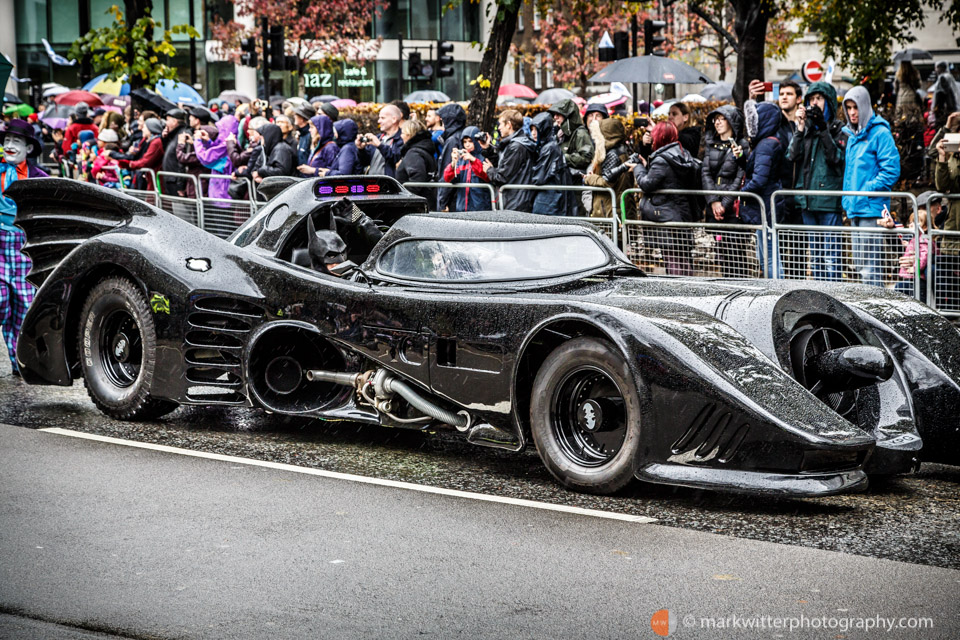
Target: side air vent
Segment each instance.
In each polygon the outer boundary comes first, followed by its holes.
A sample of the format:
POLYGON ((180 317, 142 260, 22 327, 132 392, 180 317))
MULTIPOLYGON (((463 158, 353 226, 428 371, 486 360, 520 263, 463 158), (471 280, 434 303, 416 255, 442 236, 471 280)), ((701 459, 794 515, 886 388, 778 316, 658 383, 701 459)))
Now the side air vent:
POLYGON ((248 335, 264 316, 263 309, 247 301, 220 296, 196 297, 191 303, 191 309, 188 315, 184 354, 186 366, 186 380, 190 385, 187 390, 187 397, 191 400, 208 404, 242 404, 246 402, 245 389, 241 366, 241 354, 248 335))
POLYGON ((715 404, 709 404, 702 409, 686 431, 672 446, 672 454, 676 456, 693 453, 692 462, 705 462, 714 459, 724 464, 733 457, 748 433, 750 427, 746 424, 735 425, 731 413, 718 410, 715 404))

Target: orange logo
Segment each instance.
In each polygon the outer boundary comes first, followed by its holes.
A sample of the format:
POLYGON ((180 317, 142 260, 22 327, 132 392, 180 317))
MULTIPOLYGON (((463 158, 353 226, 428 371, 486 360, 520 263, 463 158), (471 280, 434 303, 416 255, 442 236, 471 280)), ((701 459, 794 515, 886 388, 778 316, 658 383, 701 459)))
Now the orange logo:
POLYGON ((655 612, 651 618, 650 623, 652 630, 658 635, 662 637, 667 637, 676 630, 677 624, 675 616, 666 609, 662 609, 655 612))

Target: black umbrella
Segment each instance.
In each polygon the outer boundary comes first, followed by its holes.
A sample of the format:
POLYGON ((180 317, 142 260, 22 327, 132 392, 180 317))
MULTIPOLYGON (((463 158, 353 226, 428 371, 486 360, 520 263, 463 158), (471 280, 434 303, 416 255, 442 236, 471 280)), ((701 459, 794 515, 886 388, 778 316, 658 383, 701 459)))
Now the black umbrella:
POLYGON ((896 54, 893 59, 894 65, 897 66, 904 61, 933 60, 932 54, 924 50, 915 48, 908 48, 896 54))
POLYGON ((156 112, 161 115, 172 109, 177 108, 177 105, 156 93, 146 88, 132 90, 130 94, 135 102, 139 103, 142 111, 145 108, 156 112))
POLYGON ((7 92, 4 94, 3 101, 4 103, 8 103, 19 104, 23 102, 17 95, 12 93, 7 92))
POLYGON ((589 79, 589 81, 608 83, 612 82, 635 83, 687 84, 710 83, 711 80, 694 67, 680 61, 664 57, 651 55, 633 57, 619 60, 609 65, 589 79))

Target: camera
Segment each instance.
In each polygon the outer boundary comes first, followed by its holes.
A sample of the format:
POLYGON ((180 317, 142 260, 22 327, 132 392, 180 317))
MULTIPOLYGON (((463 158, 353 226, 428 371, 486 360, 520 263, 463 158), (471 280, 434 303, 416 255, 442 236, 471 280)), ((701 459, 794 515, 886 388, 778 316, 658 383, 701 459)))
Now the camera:
POLYGON ((633 125, 634 129, 644 128, 649 127, 650 123, 649 118, 645 117, 639 117, 633 119, 633 125))
POLYGON ((944 142, 943 148, 946 153, 956 153, 960 152, 960 133, 946 133, 943 138, 944 142))
POLYGON ((806 108, 807 119, 808 121, 814 129, 819 129, 825 126, 825 119, 824 114, 820 107, 816 106, 811 106, 806 108))
POLYGON ((640 155, 637 153, 632 153, 627 160, 627 162, 632 164, 636 164, 640 162, 640 155))
POLYGON ((480 142, 486 143, 489 139, 489 135, 485 132, 479 132, 476 136, 477 141, 480 142))

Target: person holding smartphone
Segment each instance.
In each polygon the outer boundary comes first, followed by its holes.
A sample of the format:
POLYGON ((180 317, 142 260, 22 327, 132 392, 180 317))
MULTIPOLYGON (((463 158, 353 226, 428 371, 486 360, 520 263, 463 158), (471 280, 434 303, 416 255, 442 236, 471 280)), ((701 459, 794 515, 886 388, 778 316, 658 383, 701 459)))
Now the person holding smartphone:
MULTIPOLYGON (((744 120, 742 112, 733 105, 723 105, 707 115, 704 153, 700 176, 702 189, 707 190, 737 191, 742 187, 745 171, 733 151, 734 144, 744 149, 749 146, 743 136, 744 120)), ((742 232, 717 233, 717 256, 723 277, 743 277, 745 259, 749 238, 742 232)), ((735 223, 739 221, 738 197, 710 195, 705 197, 707 206, 706 219, 708 223, 720 222, 735 223)))

